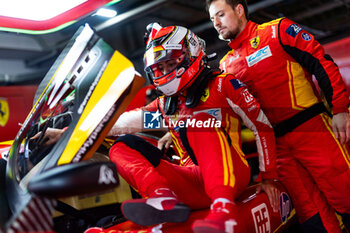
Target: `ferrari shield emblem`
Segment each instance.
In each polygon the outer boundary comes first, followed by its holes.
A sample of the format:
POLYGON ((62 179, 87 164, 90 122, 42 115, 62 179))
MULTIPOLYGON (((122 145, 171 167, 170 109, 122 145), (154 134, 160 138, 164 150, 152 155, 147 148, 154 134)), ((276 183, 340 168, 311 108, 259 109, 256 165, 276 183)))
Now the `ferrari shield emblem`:
POLYGON ((0 98, 0 126, 4 127, 7 123, 9 118, 9 108, 8 103, 6 99, 0 98))
POLYGON ((260 42, 260 37, 258 36, 253 38, 250 40, 251 47, 255 49, 257 48, 260 42))
POLYGON ((209 90, 210 89, 206 88, 203 93, 201 97, 201 101, 204 102, 209 98, 209 90))

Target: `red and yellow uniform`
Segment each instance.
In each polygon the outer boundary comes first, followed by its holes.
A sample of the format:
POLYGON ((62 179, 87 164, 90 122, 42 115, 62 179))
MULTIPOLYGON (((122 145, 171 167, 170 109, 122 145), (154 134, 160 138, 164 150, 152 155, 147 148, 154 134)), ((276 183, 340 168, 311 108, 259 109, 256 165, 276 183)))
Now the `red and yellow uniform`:
POLYGON ((312 80, 312 73, 316 78, 318 84, 323 91, 326 99, 334 114, 348 111, 349 98, 337 66, 328 55, 325 55, 323 48, 314 37, 293 22, 285 18, 281 18, 261 25, 249 21, 243 31, 229 45, 232 49, 221 61, 221 68, 230 73, 247 85, 250 92, 256 97, 274 128, 276 134, 277 156, 279 177, 290 193, 299 217, 302 223, 318 212, 325 213, 330 210, 323 204, 322 195, 316 190, 321 190, 331 206, 341 213, 350 213, 350 202, 348 198, 350 194, 350 159, 348 150, 335 139, 330 123, 331 119, 324 111, 324 106, 312 80))
MULTIPOLYGON (((148 151, 140 152, 139 148, 134 149, 126 143, 120 142, 111 148, 110 155, 112 161, 116 163, 119 173, 144 197, 159 188, 167 187, 176 193, 180 200, 192 208, 199 208, 208 207, 212 200, 222 197, 232 200, 246 188, 250 179, 250 168, 241 149, 240 126, 241 119, 255 134, 262 177, 272 179, 277 178, 275 156, 275 140, 273 134, 273 129, 262 111, 258 103, 248 91, 246 86, 229 74, 222 74, 210 79, 197 105, 191 109, 185 105, 186 99, 179 93, 175 113, 167 116, 164 111, 166 97, 160 97, 143 108, 125 114, 129 125, 142 125, 142 114, 137 113, 144 111, 155 112, 160 111, 165 123, 169 128, 172 134, 174 143, 180 152, 181 160, 180 166, 168 162, 164 160, 154 161, 150 158, 159 152, 152 153, 153 149, 148 151), (193 154, 193 160, 188 155, 193 154), (193 161, 197 162, 199 166, 195 165, 193 161), (185 133, 181 132, 185 128, 185 133)), ((121 116, 121 121, 126 118, 121 116)))

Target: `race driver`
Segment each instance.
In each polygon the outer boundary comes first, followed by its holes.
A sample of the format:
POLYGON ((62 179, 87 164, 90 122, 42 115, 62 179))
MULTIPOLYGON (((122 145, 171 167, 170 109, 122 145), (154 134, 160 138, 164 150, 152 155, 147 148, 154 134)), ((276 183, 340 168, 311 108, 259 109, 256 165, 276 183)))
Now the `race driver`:
POLYGON ((118 138, 110 151, 110 158, 115 163, 120 174, 144 199, 128 200, 122 203, 122 211, 126 218, 140 225, 151 225, 167 222, 184 222, 188 217, 191 209, 211 208, 209 215, 204 219, 195 221, 192 227, 195 232, 239 232, 239 226, 244 223, 237 222, 235 199, 247 187, 250 177, 250 170, 240 145, 240 124, 241 120, 255 133, 263 182, 259 189, 266 192, 275 212, 279 206, 279 193, 272 180, 277 178, 275 163, 275 140, 272 128, 257 102, 244 85, 230 74, 223 73, 208 66, 207 57, 202 46, 203 42, 196 35, 186 28, 178 26, 163 27, 155 23, 151 29, 144 58, 145 69, 155 87, 164 95, 158 98, 143 108, 127 112, 121 115, 109 134, 114 135, 129 133, 118 138), (172 134, 174 143, 181 153, 181 164, 177 165, 162 159, 161 150, 141 138, 132 134, 145 129, 144 124, 154 124, 153 127, 158 127, 160 115, 172 134))
POLYGON ((340 232, 339 224, 332 209, 328 206, 327 202, 340 214, 345 225, 349 230, 350 224, 350 166, 349 151, 346 145, 350 138, 350 125, 348 109, 349 105, 349 97, 338 68, 329 55, 325 54, 323 47, 317 42, 313 36, 297 24, 286 18, 277 19, 260 25, 248 20, 248 8, 245 0, 207 0, 207 7, 214 26, 222 39, 229 41, 229 45, 232 50, 221 60, 221 68, 227 72, 232 73, 241 81, 247 85, 251 93, 256 97, 274 128, 276 136, 277 159, 279 178, 286 187, 291 197, 304 232, 340 232), (314 74, 332 111, 333 117, 329 116, 312 80, 314 74))

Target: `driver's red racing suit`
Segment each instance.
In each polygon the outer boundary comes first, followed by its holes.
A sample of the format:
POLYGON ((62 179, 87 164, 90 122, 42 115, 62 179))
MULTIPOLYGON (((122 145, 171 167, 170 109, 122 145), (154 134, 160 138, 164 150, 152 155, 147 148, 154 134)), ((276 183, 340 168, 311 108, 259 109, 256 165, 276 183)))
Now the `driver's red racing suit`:
POLYGON ((248 86, 249 91, 256 97, 275 130, 277 151, 277 160, 279 177, 291 195, 299 219, 302 223, 319 212, 329 232, 339 232, 339 224, 334 215, 334 211, 329 207, 324 199, 336 210, 341 213, 350 213, 350 165, 349 152, 346 146, 339 143, 332 132, 331 119, 324 111, 321 99, 312 80, 312 74, 314 74, 334 114, 342 112, 348 112, 349 98, 337 66, 329 56, 325 55, 323 47, 307 32, 290 20, 283 18, 260 25, 250 21, 238 37, 228 44, 232 49, 220 62, 222 69, 234 75, 248 86))
POLYGON ((149 196, 155 190, 159 188, 169 188, 175 192, 179 199, 193 209, 207 208, 214 199, 221 197, 232 200, 246 188, 250 179, 250 168, 241 149, 240 124, 240 117, 246 125, 255 132, 259 156, 260 168, 263 178, 275 179, 277 177, 275 157, 275 140, 272 128, 257 102, 248 91, 246 86, 229 74, 222 74, 210 79, 208 85, 196 106, 192 108, 186 107, 184 97, 178 95, 177 109, 175 113, 169 116, 165 115, 164 108, 165 97, 160 97, 141 109, 134 110, 121 115, 111 132, 116 133, 136 132, 142 130, 142 114, 151 113, 156 115, 159 110, 172 134, 174 144, 179 148, 181 159, 180 166, 164 160, 156 160, 160 150, 131 135, 120 136, 126 139, 117 142, 110 150, 110 158, 116 164, 119 174, 144 197, 149 196), (196 157, 192 160, 189 156, 189 151, 196 157), (183 127, 187 118, 191 123, 183 127), (198 166, 194 164, 193 160, 198 162, 198 166), (182 133, 185 128, 186 132, 182 133))

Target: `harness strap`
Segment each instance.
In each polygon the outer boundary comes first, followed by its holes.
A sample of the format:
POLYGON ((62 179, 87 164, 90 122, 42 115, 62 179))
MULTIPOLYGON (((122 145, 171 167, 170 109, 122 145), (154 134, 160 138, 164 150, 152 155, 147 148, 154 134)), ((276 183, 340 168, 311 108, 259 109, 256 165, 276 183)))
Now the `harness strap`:
POLYGON ((275 137, 281 137, 290 132, 300 125, 323 112, 329 113, 328 112, 326 108, 322 102, 320 102, 304 110, 285 120, 277 124, 273 127, 275 135, 275 137))

